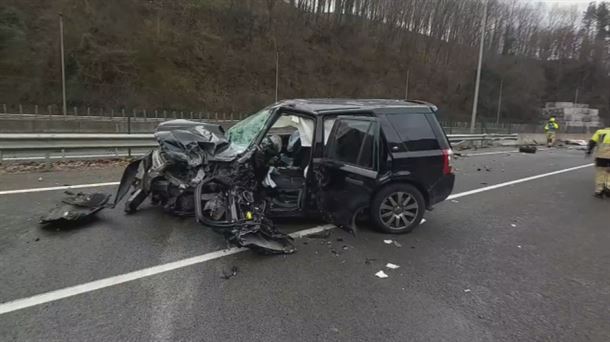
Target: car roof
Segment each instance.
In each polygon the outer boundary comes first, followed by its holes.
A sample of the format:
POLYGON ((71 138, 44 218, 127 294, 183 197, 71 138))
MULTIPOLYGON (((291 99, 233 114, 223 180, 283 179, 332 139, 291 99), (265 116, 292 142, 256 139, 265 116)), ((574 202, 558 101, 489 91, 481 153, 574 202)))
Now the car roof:
POLYGON ((383 108, 426 108, 436 110, 434 105, 423 101, 388 99, 345 99, 323 98, 317 98, 313 99, 298 99, 284 100, 275 104, 279 107, 290 108, 300 111, 315 114, 321 114, 344 110, 367 110, 372 111, 383 108))

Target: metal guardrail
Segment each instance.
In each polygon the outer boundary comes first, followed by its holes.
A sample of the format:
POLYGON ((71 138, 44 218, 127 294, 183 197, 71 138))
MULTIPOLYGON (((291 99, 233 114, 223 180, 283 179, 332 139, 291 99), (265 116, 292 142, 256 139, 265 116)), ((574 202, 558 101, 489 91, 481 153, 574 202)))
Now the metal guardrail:
POLYGON ((447 136, 451 143, 457 143, 465 141, 482 141, 513 140, 519 140, 519 134, 451 134, 447 136))
MULTIPOLYGON (((102 150, 113 150, 116 156, 119 156, 118 149, 141 149, 154 148, 158 146, 152 134, 0 134, 0 161, 3 161, 3 154, 7 152, 42 152, 48 159, 52 152, 61 153, 62 158, 69 158, 65 153, 74 150, 87 150, 91 151, 102 150)), ((455 135, 448 135, 450 142, 455 143, 470 141, 517 140, 518 134, 457 134, 455 135)))

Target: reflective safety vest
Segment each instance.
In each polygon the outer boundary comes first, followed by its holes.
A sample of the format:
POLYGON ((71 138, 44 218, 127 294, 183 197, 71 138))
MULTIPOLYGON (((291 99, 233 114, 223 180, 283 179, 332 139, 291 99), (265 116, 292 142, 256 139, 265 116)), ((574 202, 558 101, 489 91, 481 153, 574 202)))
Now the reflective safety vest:
POLYGON ((596 132, 591 139, 591 140, 597 144, 597 151, 596 156, 597 158, 610 159, 610 128, 604 128, 606 129, 601 129, 596 132))
POLYGON ((544 128, 545 130, 545 132, 554 132, 559 129, 559 124, 558 126, 557 122, 556 122, 548 121, 544 128))

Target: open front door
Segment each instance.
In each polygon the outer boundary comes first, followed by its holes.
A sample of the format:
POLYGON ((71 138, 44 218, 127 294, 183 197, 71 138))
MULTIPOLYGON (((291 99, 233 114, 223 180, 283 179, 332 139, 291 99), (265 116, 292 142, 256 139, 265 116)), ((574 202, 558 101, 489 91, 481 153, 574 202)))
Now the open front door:
POLYGON ((368 207, 377 179, 379 167, 379 145, 380 135, 378 122, 373 117, 338 117, 325 144, 322 158, 314 158, 314 170, 317 183, 316 194, 318 201, 318 206, 326 219, 340 226, 354 228, 355 217, 361 210, 368 207))

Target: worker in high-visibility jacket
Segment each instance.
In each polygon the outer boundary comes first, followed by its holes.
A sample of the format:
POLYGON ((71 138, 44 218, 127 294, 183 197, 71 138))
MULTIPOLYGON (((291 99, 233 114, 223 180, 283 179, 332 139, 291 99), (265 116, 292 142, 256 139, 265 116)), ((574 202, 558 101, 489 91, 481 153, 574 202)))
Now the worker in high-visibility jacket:
POLYGON ((549 120, 545 126, 544 127, 547 139, 547 146, 550 147, 554 145, 556 138, 556 133, 559 129, 559 126, 554 116, 551 116, 549 120))
POLYGON ((610 196, 610 128, 606 128, 599 130, 594 134, 589 143, 587 153, 588 157, 592 153, 595 147, 597 147, 597 151, 595 157, 596 174, 595 181, 595 196, 601 198, 605 192, 607 196, 610 196))

